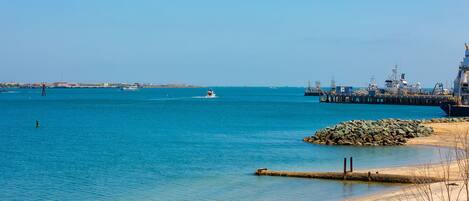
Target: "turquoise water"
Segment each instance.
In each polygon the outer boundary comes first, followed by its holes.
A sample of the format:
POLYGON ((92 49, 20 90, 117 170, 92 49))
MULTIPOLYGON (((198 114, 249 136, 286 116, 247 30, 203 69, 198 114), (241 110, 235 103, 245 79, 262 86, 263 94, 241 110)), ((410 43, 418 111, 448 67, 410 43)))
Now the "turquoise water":
POLYGON ((302 97, 303 88, 214 88, 219 98, 203 99, 206 89, 144 89, 134 92, 126 92, 115 89, 49 89, 47 97, 41 97, 39 89, 19 89, 11 93, 0 94, 0 200, 210 200, 339 200, 349 196, 363 195, 394 187, 367 183, 272 177, 257 177, 252 174, 257 168, 266 167, 270 169, 298 171, 341 171, 343 157, 353 156, 355 168, 366 168, 404 165, 430 161, 431 157, 438 154, 438 150, 430 147, 358 147, 313 145, 302 142, 303 137, 313 134, 315 130, 346 120, 357 119, 401 118, 407 119, 440 117, 445 114, 437 107, 377 105, 320 104, 317 97, 302 97), (35 129, 35 120, 39 120, 42 127, 35 129))

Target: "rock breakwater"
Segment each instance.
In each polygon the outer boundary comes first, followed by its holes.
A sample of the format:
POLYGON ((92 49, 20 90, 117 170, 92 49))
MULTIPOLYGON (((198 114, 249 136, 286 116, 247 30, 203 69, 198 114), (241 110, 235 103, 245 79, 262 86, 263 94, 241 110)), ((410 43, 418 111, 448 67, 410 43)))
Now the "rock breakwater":
POLYGON ((347 145, 370 146, 383 146, 402 145, 406 143, 408 139, 418 137, 423 137, 431 135, 434 130, 430 127, 424 125, 428 123, 442 123, 465 122, 469 122, 469 117, 462 118, 437 118, 425 120, 410 120, 390 119, 386 119, 374 121, 368 120, 354 120, 340 123, 334 126, 319 130, 312 136, 304 138, 304 141, 309 143, 331 145, 347 145))

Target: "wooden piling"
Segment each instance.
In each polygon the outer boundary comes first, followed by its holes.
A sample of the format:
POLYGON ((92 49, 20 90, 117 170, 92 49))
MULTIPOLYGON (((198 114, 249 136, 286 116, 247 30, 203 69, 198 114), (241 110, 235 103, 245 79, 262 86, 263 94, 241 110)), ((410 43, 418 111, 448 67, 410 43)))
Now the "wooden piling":
POLYGON ((344 158, 343 165, 344 168, 343 169, 344 176, 347 172, 346 173, 347 165, 347 158, 344 158))
POLYGON ((42 91, 41 96, 46 96, 46 86, 44 82, 42 85, 42 91))
POLYGON ((353 159, 354 158, 350 157, 350 172, 353 172, 353 159))

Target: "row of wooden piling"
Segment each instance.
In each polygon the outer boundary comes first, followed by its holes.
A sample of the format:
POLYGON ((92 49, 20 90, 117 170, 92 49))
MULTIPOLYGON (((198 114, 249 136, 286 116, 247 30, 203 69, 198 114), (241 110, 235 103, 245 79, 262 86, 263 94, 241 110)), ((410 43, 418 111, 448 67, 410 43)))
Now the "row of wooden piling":
POLYGON ((320 97, 320 102, 329 103, 345 103, 368 104, 386 104, 409 105, 436 106, 438 106, 445 102, 450 102, 455 101, 454 96, 444 95, 384 95, 382 94, 373 96, 369 95, 363 95, 353 94, 349 95, 335 94, 327 94, 320 97))

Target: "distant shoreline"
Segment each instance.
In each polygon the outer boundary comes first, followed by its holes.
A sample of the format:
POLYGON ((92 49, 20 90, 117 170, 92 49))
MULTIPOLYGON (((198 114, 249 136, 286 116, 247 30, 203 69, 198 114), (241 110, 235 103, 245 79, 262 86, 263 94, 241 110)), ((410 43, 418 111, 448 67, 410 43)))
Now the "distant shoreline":
MULTIPOLYGON (((67 86, 58 86, 50 85, 50 84, 45 86, 46 88, 53 89, 90 89, 94 88, 107 89, 105 88, 112 89, 126 87, 131 86, 135 86, 132 84, 125 84, 105 85, 107 86, 99 85, 89 85, 67 86)), ((206 88, 208 87, 203 86, 176 84, 165 84, 161 85, 138 85, 138 88, 143 88, 141 89, 149 88, 147 89, 156 88, 206 88)), ((40 85, 34 85, 12 86, 4 86, 0 85, 0 89, 35 89, 42 88, 42 86, 40 85)))

